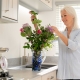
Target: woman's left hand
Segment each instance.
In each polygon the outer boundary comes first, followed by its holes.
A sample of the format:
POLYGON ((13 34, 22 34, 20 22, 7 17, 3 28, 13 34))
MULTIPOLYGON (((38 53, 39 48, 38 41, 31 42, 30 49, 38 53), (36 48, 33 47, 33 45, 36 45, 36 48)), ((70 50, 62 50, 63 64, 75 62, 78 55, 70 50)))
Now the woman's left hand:
POLYGON ((58 34, 59 30, 58 31, 57 27, 53 26, 50 27, 53 29, 53 33, 54 33, 58 34))
POLYGON ((55 26, 51 26, 52 30, 53 28, 53 33, 54 33, 61 38, 61 40, 66 44, 64 45, 68 46, 68 38, 61 33, 55 26))

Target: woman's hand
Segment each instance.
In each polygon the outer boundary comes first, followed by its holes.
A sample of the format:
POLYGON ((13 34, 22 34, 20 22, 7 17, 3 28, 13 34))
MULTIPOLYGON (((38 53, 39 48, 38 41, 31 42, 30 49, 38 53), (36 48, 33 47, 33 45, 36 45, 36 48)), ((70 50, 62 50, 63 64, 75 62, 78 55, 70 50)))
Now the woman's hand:
POLYGON ((33 20, 37 18, 36 17, 35 15, 31 15, 31 21, 35 21, 33 20))
POLYGON ((38 14, 33 11, 29 11, 29 14, 31 14, 31 21, 35 21, 33 20, 36 19, 36 15, 38 14))
POLYGON ((35 25, 33 22, 35 18, 36 20, 36 16, 35 15, 31 15, 31 20, 34 25, 34 27, 37 31, 38 28, 36 23, 35 25))
POLYGON ((61 33, 55 26, 51 26, 52 30, 53 28, 53 33, 54 33, 61 38, 61 40, 66 44, 64 45, 68 46, 68 38, 61 33))
POLYGON ((58 34, 59 32, 60 31, 56 28, 58 27, 52 26, 50 27, 53 29, 53 33, 58 34))

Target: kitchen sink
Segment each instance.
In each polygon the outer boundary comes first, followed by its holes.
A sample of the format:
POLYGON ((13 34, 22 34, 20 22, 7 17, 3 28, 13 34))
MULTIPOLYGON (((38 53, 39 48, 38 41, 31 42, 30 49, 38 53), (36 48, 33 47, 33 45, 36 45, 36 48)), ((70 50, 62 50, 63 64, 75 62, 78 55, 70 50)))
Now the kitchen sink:
MULTIPOLYGON (((29 69, 30 68, 31 69, 32 68, 32 64, 26 64, 28 65, 24 65, 15 67, 7 68, 10 69, 29 69)), ((57 65, 46 64, 42 64, 41 67, 41 69, 48 69, 48 68, 56 66, 57 65)))
MULTIPOLYGON (((41 67, 42 69, 46 69, 54 66, 56 65, 54 65, 42 64, 41 67)), ((25 68, 32 68, 32 64, 25 66, 25 68)))

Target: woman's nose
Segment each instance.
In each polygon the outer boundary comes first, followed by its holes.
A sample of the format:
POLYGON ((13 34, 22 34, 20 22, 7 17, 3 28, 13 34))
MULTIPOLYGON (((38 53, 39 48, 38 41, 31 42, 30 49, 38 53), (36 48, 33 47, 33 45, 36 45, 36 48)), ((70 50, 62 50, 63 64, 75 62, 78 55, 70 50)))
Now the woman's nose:
POLYGON ((66 20, 65 19, 65 17, 62 17, 62 21, 66 20))

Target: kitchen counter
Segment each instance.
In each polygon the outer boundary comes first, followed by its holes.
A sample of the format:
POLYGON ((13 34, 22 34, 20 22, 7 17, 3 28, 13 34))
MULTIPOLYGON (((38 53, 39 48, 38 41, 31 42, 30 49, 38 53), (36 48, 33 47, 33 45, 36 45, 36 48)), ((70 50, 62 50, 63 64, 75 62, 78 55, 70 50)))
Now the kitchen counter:
MULTIPOLYGON (((29 69, 23 69, 13 70, 9 70, 9 74, 12 75, 14 80, 19 79, 26 80, 34 78, 40 76, 36 74, 40 72, 38 71, 32 71, 32 70, 28 68, 29 69)), ((42 71, 41 69, 40 73, 42 71)))
POLYGON ((17 69, 7 69, 9 70, 9 74, 12 75, 13 75, 13 79, 16 80, 34 80, 32 79, 40 76, 41 76, 50 72, 58 69, 58 68, 57 64, 56 66, 48 68, 49 69, 41 69, 41 71, 32 71, 32 69, 31 68, 17 69))

